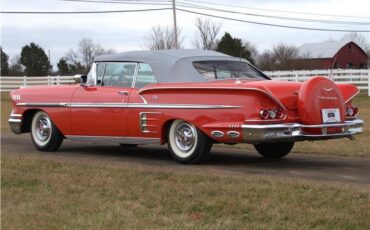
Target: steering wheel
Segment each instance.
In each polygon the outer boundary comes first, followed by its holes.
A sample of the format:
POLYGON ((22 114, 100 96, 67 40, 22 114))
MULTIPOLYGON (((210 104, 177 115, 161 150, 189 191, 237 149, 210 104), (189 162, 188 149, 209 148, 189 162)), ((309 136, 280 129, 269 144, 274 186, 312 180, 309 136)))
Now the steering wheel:
POLYGON ((126 76, 122 75, 123 76, 119 76, 118 80, 121 81, 123 78, 129 85, 130 83, 130 81, 126 76))

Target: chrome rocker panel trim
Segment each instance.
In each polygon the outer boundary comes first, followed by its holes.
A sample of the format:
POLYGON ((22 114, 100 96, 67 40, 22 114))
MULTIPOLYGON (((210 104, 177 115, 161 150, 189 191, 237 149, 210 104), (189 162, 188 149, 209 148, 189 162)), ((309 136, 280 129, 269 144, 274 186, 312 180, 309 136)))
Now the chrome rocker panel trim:
POLYGON ((359 119, 354 119, 356 120, 346 121, 343 123, 312 125, 306 125, 297 123, 277 124, 269 124, 253 125, 243 124, 241 128, 243 132, 243 142, 252 144, 257 143, 267 142, 290 141, 317 140, 324 140, 329 139, 349 137, 350 139, 354 135, 359 134, 363 132, 363 120, 359 119), (321 128, 321 134, 310 134, 304 133, 304 128, 321 128), (333 134, 327 133, 328 128, 342 128, 342 132, 333 134))
POLYGON ((66 135, 65 137, 70 140, 72 141, 87 142, 101 143, 112 144, 112 143, 119 144, 160 144, 160 139, 158 138, 152 138, 132 137, 127 137, 107 136, 93 136, 73 135, 66 135))

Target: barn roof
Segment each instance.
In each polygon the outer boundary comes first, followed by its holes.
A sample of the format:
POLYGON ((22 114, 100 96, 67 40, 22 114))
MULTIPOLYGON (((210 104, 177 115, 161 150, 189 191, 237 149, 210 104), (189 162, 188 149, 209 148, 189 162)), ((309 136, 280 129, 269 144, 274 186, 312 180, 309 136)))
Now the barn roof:
POLYGON ((344 46, 350 42, 340 41, 326 41, 328 42, 312 43, 306 43, 298 47, 299 53, 300 56, 304 56, 309 55, 310 58, 333 58, 336 53, 344 46))

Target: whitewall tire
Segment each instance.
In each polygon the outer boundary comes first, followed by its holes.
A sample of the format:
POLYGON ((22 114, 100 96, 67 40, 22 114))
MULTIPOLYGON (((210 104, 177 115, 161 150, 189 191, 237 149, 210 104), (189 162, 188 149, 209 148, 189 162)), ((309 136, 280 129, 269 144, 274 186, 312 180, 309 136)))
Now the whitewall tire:
POLYGON ((171 125, 169 129, 167 138, 168 142, 168 146, 172 156, 180 163, 199 163, 205 160, 209 154, 210 150, 212 146, 212 142, 208 136, 207 136, 192 124, 182 120, 175 120, 171 125))
POLYGON ((55 151, 59 148, 63 141, 63 136, 57 128, 53 123, 47 113, 39 111, 35 113, 32 119, 31 128, 31 138, 36 148, 41 151, 55 151))

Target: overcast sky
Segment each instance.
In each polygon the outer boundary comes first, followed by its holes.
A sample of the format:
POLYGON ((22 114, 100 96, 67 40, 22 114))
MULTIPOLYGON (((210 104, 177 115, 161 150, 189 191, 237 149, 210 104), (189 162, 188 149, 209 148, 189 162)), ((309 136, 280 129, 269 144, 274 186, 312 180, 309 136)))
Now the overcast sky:
MULTIPOLYGON (((55 66, 57 61, 71 48, 75 49, 80 38, 89 38, 107 48, 112 48, 118 52, 142 49, 144 36, 154 25, 172 26, 172 10, 167 11, 107 14, 65 15, 17 15, 1 14, 1 45, 10 58, 20 53, 22 46, 31 42, 35 42, 51 53, 51 63, 55 66)), ((346 33, 338 32, 323 32, 288 29, 264 26, 218 19, 213 20, 222 22, 222 28, 219 37, 226 31, 232 35, 254 43, 261 52, 281 42, 298 46, 304 43, 317 42, 333 39, 338 39, 346 33)), ((304 12, 308 13, 345 15, 369 17, 370 1, 366 0, 276 0, 198 0, 204 2, 239 5, 247 7, 304 12)), ((53 0, 1 0, 1 11, 78 11, 101 10, 121 10, 147 8, 160 8, 164 6, 148 6, 132 5, 72 2, 53 0)), ((369 26, 344 25, 309 23, 302 23, 272 19, 265 19, 257 17, 217 13, 217 15, 255 21, 297 26, 343 29, 355 29, 370 30, 369 26)), ((185 48, 193 48, 192 43, 194 39, 194 22, 196 15, 177 11, 177 18, 178 26, 182 29, 185 48)), ((369 19, 359 18, 332 17, 312 15, 303 15, 236 8, 212 5, 223 9, 236 10, 252 13, 331 20, 369 21, 369 19)), ((362 33, 369 41, 370 33, 362 33)))

